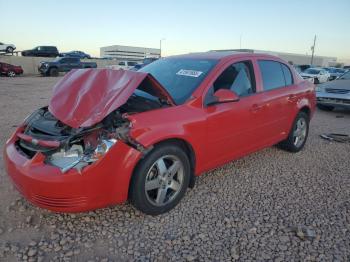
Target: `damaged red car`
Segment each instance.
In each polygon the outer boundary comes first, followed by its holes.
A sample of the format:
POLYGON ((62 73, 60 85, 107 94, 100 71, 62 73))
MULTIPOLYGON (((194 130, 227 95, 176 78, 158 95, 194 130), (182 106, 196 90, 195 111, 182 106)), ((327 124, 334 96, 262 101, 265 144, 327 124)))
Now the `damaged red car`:
POLYGON ((176 56, 158 60, 136 72, 105 69, 93 69, 75 70, 65 75, 56 85, 48 106, 39 109, 26 118, 7 142, 4 151, 5 166, 17 189, 31 202, 41 207, 60 212, 74 212, 90 210, 129 201, 138 209, 147 214, 155 215, 163 213, 176 206, 188 188, 194 186, 196 177, 204 172, 263 148, 277 144, 282 148, 296 153, 303 148, 308 135, 309 123, 315 108, 315 98, 314 85, 302 79, 288 63, 274 56, 259 54, 216 52, 208 52, 176 56))

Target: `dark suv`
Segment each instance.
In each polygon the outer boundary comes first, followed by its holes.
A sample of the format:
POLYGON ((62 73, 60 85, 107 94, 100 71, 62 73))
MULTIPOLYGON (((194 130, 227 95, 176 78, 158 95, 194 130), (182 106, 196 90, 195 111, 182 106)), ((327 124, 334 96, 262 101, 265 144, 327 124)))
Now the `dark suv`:
POLYGON ((26 50, 21 52, 22 56, 28 56, 45 57, 57 57, 59 54, 57 47, 53 46, 39 46, 30 50, 26 50))
POLYGON ((44 61, 40 62, 38 69, 41 74, 47 76, 58 76, 59 72, 67 72, 73 69, 93 68, 97 68, 97 64, 94 62, 81 62, 79 58, 73 57, 72 58, 68 57, 58 57, 52 61, 44 61))

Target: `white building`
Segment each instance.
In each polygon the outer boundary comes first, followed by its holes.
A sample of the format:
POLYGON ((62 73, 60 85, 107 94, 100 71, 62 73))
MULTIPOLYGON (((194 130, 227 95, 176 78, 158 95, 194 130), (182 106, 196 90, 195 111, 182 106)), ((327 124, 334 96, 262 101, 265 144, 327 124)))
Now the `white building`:
MULTIPOLYGON (((273 55, 280 57, 280 58, 285 60, 296 65, 301 65, 310 64, 311 62, 311 55, 307 55, 290 53, 283 52, 269 51, 264 50, 244 49, 233 49, 229 50, 212 50, 215 51, 231 51, 244 52, 257 53, 261 53, 273 55)), ((335 57, 319 56, 315 55, 313 59, 313 65, 318 66, 326 67, 330 66, 334 66, 337 62, 337 58, 335 57)))
POLYGON ((139 62, 143 60, 144 58, 153 57, 159 58, 160 56, 160 49, 154 48, 136 47, 128 46, 116 45, 112 45, 114 46, 110 46, 102 47, 100 49, 100 57, 103 58, 111 58, 115 59, 119 61, 132 61, 139 62))

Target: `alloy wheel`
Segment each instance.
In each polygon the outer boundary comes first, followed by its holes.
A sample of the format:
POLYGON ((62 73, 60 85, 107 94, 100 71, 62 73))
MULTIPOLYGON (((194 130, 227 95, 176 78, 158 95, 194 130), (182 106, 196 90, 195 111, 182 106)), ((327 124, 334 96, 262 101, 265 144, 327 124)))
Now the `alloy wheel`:
POLYGON ((295 126, 293 134, 294 141, 294 145, 297 147, 300 147, 304 142, 306 137, 307 131, 307 126, 306 119, 304 118, 299 118, 296 123, 295 126))
POLYGON ((168 155, 160 157, 158 160, 156 160, 147 173, 145 183, 145 190, 147 199, 155 206, 163 206, 168 204, 173 201, 181 190, 183 186, 184 180, 184 168, 183 164, 179 158, 174 155, 168 155))
POLYGON ((14 73, 16 72, 10 71, 8 73, 9 78, 10 77, 15 77, 16 74, 14 73))

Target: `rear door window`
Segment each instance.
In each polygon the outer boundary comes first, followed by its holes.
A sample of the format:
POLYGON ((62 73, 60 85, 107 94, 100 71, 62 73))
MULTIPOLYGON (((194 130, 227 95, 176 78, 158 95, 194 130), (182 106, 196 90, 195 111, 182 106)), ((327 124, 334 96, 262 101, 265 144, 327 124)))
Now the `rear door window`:
POLYGON ((259 67, 262 75, 263 83, 263 87, 265 91, 274 89, 285 86, 286 85, 284 76, 280 62, 264 60, 260 60, 259 62, 258 60, 259 67))
POLYGON ((79 58, 68 58, 68 62, 71 63, 79 63, 79 58))
POLYGON ((276 61, 266 60, 260 60, 258 62, 262 76, 264 90, 270 90, 275 89, 281 87, 293 85, 294 82, 292 73, 289 67, 286 65, 282 63, 276 61))

